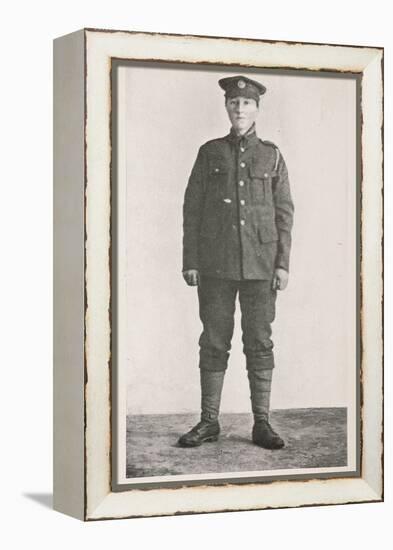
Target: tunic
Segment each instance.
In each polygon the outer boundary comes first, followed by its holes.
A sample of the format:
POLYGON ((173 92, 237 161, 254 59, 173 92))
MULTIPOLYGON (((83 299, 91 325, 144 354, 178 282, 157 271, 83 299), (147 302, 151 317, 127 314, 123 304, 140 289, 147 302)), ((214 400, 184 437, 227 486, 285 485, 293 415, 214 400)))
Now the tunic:
POLYGON ((258 139, 254 125, 244 137, 238 137, 232 130, 227 136, 209 141, 200 147, 185 193, 183 212, 183 270, 196 269, 204 276, 235 280, 271 280, 275 269, 280 267, 288 272, 294 209, 290 191, 287 169, 282 154, 273 143, 258 139))

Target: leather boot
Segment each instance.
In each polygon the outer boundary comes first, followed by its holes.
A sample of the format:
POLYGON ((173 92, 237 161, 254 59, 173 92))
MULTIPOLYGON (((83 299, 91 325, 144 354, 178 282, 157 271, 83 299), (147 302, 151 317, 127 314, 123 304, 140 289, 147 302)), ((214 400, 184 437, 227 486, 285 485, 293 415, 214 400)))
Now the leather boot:
POLYGON ((248 368, 248 374, 251 396, 252 409, 254 417, 254 424, 252 432, 252 440, 254 444, 266 449, 278 449, 284 447, 285 444, 281 437, 273 430, 269 423, 270 396, 271 392, 272 374, 272 369, 248 368))
POLYGON ((253 443, 261 447, 266 449, 273 450, 282 448, 285 444, 283 440, 272 428, 268 421, 269 420, 262 420, 258 421, 255 421, 252 432, 252 439, 253 443))
POLYGON ((220 430, 218 421, 213 422, 209 422, 202 420, 188 432, 179 438, 178 443, 181 447, 196 447, 201 445, 206 442, 217 441, 220 430))
POLYGON ((217 441, 220 430, 218 419, 219 409, 224 378, 226 371, 211 371, 200 368, 201 394, 201 421, 188 432, 179 438, 178 444, 183 447, 194 447, 199 446, 206 442, 217 441))

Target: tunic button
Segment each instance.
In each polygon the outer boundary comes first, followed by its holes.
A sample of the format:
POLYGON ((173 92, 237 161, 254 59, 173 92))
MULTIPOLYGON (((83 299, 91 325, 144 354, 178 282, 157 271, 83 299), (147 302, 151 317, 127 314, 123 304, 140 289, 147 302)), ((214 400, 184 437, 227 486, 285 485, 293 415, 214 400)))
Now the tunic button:
POLYGON ((215 168, 215 172, 219 172, 219 168, 215 168))
POLYGON ((245 200, 243 199, 240 200, 241 205, 245 205, 245 200))
POLYGON ((268 177, 268 173, 264 173, 264 177, 267 178, 268 177))
POLYGON ((245 151, 245 148, 244 147, 240 147, 240 151, 243 152, 245 151))
POLYGON ((239 181, 239 186, 242 186, 240 187, 244 186, 244 181, 242 180, 239 181))
POLYGON ((243 169, 246 165, 244 162, 241 162, 240 165, 243 169))
POLYGON ((245 224, 245 220, 242 219, 240 222, 243 227, 245 224))

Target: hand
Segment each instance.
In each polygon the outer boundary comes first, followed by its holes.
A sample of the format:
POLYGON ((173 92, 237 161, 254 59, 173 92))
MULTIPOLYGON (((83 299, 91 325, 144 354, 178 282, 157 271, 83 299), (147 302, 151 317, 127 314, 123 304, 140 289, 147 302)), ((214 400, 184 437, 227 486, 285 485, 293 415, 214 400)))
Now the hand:
POLYGON ((187 284, 187 285, 191 286, 195 286, 199 285, 200 281, 200 278, 198 270, 194 269, 190 269, 190 270, 183 271, 183 277, 187 284))
POLYGON ((281 268, 276 268, 274 274, 272 284, 272 289, 275 290, 283 290, 287 287, 289 275, 287 271, 281 268))

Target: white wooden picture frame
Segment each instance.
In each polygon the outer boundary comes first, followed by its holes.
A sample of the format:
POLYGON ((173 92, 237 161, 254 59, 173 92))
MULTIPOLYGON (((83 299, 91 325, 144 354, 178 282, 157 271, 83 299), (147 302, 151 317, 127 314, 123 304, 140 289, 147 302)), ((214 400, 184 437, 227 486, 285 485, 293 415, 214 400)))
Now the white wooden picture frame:
POLYGON ((83 29, 54 41, 54 365, 54 508, 82 520, 136 517, 382 501, 383 497, 383 271, 382 241, 383 237, 383 48, 281 42, 215 37, 189 36, 83 29), (274 70, 353 74, 360 80, 358 97, 360 113, 358 220, 357 228, 359 243, 358 304, 360 356, 359 392, 359 472, 349 477, 317 477, 305 480, 297 479, 256 480, 240 483, 209 483, 203 480, 189 484, 185 482, 174 486, 158 482, 151 485, 120 488, 113 483, 113 412, 115 407, 113 383, 116 367, 112 349, 117 327, 111 322, 115 296, 111 262, 113 227, 111 163, 113 159, 111 128, 112 120, 112 69, 118 60, 153 63, 165 62, 191 65, 249 67, 274 70))

